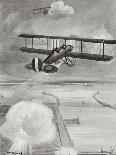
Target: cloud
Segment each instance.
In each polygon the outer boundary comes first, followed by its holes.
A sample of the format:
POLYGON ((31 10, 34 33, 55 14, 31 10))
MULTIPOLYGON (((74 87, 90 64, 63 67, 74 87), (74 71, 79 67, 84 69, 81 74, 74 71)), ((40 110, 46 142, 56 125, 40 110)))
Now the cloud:
POLYGON ((16 22, 17 24, 17 18, 18 20, 19 16, 18 12, 14 12, 16 13, 10 13, 7 17, 4 22, 5 25, 6 23, 9 27, 10 24, 13 24, 11 23, 15 24, 16 22), (15 22, 15 23, 12 23, 14 22, 15 22))
POLYGON ((55 19, 59 19, 62 18, 67 17, 74 14, 74 10, 71 6, 67 5, 66 4, 65 6, 63 1, 56 1, 58 2, 53 2, 51 5, 51 7, 48 12, 48 14, 51 18, 55 19))
MULTIPOLYGON (((113 37, 108 31, 105 27, 106 26, 102 25, 101 26, 100 28, 96 30, 91 33, 90 32, 89 38, 98 39, 102 39, 111 40, 115 39, 113 37)), ((101 43, 101 45, 98 43, 95 44, 91 43, 85 43, 86 47, 87 48, 89 52, 91 52, 95 54, 102 54, 103 52, 103 48, 101 43), (92 45, 92 49, 91 47, 92 45)), ((116 46, 111 44, 105 44, 105 55, 110 55, 114 56, 115 52, 115 50, 116 46)))

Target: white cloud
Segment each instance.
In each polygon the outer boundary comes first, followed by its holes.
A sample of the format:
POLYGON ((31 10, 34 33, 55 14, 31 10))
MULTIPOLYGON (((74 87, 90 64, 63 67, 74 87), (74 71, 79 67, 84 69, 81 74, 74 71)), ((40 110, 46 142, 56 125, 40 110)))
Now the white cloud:
POLYGON ((20 15, 16 12, 17 13, 10 13, 7 17, 4 22, 4 24, 7 24, 8 26, 14 22, 16 22, 19 16, 20 15))
POLYGON ((49 14, 51 18, 55 19, 59 19, 65 17, 67 17, 73 14, 74 14, 74 10, 71 6, 67 5, 65 5, 63 1, 56 1, 58 2, 54 2, 51 4, 51 8, 49 9, 48 16, 49 14))
MULTIPOLYGON (((104 26, 105 25, 100 25, 102 26, 98 29, 91 33, 90 33, 89 37, 93 39, 100 39, 113 40, 113 37, 104 26)), ((85 43, 88 50, 88 51, 94 53, 95 54, 102 54, 103 50, 102 43, 101 45, 98 43, 99 44, 95 43, 97 44, 89 43, 85 43), (89 50, 90 48, 92 49, 90 51, 89 50), (92 46, 94 46, 92 48, 90 47, 92 46)), ((105 44, 105 55, 112 55, 113 57, 115 50, 115 45, 109 44, 105 44)))

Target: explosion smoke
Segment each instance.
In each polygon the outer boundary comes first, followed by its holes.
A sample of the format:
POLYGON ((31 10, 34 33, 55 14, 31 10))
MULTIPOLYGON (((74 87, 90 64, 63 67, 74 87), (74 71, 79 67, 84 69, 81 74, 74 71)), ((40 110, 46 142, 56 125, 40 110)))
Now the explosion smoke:
POLYGON ((34 100, 34 99, 30 101, 22 101, 14 105, 9 111, 6 116, 6 122, 2 125, 0 129, 0 133, 4 136, 8 138, 12 141, 12 145, 9 151, 12 152, 20 152, 25 153, 29 145, 30 147, 30 148, 35 144, 39 145, 43 144, 50 143, 52 142, 56 135, 56 130, 55 126, 52 122, 52 118, 53 114, 51 110, 46 106, 42 104, 42 100, 34 100))

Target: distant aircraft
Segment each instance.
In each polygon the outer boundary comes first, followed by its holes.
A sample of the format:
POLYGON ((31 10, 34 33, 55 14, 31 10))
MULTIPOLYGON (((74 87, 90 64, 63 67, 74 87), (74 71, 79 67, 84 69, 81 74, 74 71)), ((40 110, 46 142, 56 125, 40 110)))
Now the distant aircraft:
POLYGON ((33 14, 41 14, 41 13, 45 15, 48 14, 48 10, 52 7, 45 7, 43 8, 33 9, 33 14))
POLYGON ((74 58, 79 59, 85 59, 99 61, 109 61, 113 59, 113 57, 108 55, 105 55, 105 44, 116 44, 116 40, 95 39, 85 38, 70 37, 52 36, 38 35, 24 34, 20 34, 19 37, 25 38, 25 47, 21 47, 20 50, 24 52, 30 53, 34 53, 48 55, 46 59, 43 61, 39 58, 33 58, 32 63, 28 64, 25 65, 25 68, 29 70, 40 71, 48 73, 53 73, 58 71, 58 69, 62 63, 64 63, 69 67, 71 67, 75 65, 75 63, 72 59, 74 58), (101 47, 102 45, 102 52, 101 52, 98 54, 94 54, 83 51, 83 45, 85 42, 88 43, 97 44, 95 43, 100 44, 101 47), (47 40, 46 47, 47 45, 46 49, 38 49, 34 48, 34 40, 35 38, 39 40, 39 39, 43 38, 47 40), (71 40, 75 42, 77 45, 77 41, 78 42, 80 46, 80 50, 77 49, 76 48, 74 52, 74 46, 66 43, 68 42, 66 41, 71 41, 71 40), (32 43, 32 47, 30 49, 27 45, 27 39, 31 39, 32 43), (53 49, 49 50, 48 47, 48 41, 51 40, 53 41, 52 44, 53 49), (65 42, 60 46, 58 48, 58 42, 59 40, 63 40, 65 42))

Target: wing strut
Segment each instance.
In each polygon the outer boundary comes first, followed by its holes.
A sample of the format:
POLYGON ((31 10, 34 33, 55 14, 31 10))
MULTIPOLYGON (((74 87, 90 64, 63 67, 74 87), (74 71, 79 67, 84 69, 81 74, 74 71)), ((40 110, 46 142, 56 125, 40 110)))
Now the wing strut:
POLYGON ((83 42, 81 40, 81 55, 83 52, 83 42))
POLYGON ((57 48, 57 38, 56 40, 56 50, 57 48))
POLYGON ((27 40, 25 36, 25 45, 27 49, 27 40))
POLYGON ((102 51, 101 42, 100 45, 100 50, 99 55, 101 55, 101 49, 102 51))
POLYGON ((54 49, 54 38, 53 40, 53 51, 54 49))
POLYGON ((47 51, 48 49, 48 37, 47 39, 47 51))
POLYGON ((32 39, 32 49, 33 47, 33 37, 32 39))
POLYGON ((76 41, 76 53, 77 51, 77 39, 76 41))
POLYGON ((103 57, 104 59, 104 54, 105 48, 104 50, 105 46, 103 41, 103 57))

